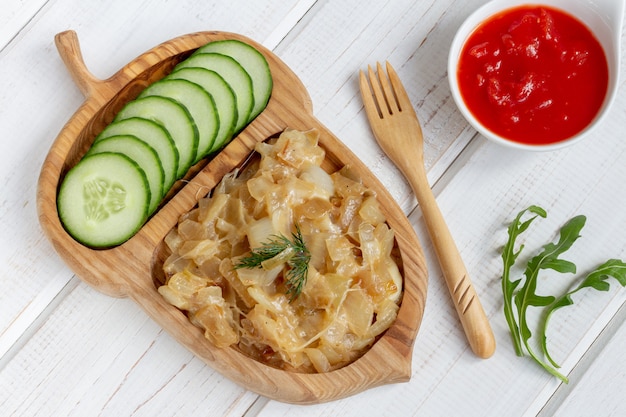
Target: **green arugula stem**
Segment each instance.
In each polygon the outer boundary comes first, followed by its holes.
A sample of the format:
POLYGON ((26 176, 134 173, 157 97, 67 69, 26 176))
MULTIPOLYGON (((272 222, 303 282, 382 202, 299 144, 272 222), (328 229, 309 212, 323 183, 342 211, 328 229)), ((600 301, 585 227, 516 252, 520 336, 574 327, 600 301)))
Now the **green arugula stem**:
POLYGON ((535 206, 530 206, 527 209, 520 211, 515 219, 510 225, 508 229, 509 238, 503 249, 502 257, 504 265, 502 279, 502 289, 504 296, 504 314, 511 333, 512 339, 517 356, 524 356, 521 336, 514 311, 514 297, 515 291, 522 279, 511 281, 510 274, 512 268, 517 258, 525 246, 521 245, 519 249, 515 252, 515 245, 517 237, 527 229, 535 218, 539 216, 545 218, 547 214, 541 207, 535 206), (536 214, 522 223, 521 218, 528 212, 536 214))

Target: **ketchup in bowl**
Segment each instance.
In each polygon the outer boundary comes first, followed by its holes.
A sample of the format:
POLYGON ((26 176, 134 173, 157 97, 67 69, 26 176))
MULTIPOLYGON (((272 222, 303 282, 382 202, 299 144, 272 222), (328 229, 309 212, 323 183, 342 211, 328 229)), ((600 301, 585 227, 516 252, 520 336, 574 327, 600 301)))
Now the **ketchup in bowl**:
POLYGON ((472 32, 462 49, 457 72, 460 93, 470 111, 476 119, 495 134, 523 144, 544 145, 563 141, 577 134, 590 124, 599 111, 607 94, 608 82, 608 66, 606 57, 599 42, 585 25, 570 15, 557 9, 544 6, 519 6, 496 14, 483 23, 472 32))

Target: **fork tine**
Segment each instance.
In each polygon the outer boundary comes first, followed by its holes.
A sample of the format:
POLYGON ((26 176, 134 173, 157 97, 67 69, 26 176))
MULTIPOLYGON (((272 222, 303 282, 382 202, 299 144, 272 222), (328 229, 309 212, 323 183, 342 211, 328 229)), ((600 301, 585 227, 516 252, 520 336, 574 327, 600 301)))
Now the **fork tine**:
POLYGON ((370 120, 375 117, 382 118, 382 115, 379 108, 378 104, 373 96, 373 92, 368 81, 367 77, 362 70, 359 73, 359 82, 361 94, 364 105, 365 110, 367 115, 370 120))
POLYGON ((380 117, 383 118, 390 113, 385 96, 381 88, 380 84, 376 75, 372 67, 368 65, 368 76, 371 87, 371 89, 380 117))
POLYGON ((389 115, 389 109, 386 103, 386 100, 380 86, 378 79, 372 67, 368 65, 368 75, 369 81, 371 85, 374 98, 379 112, 379 117, 383 118, 387 115, 389 115))
MULTIPOLYGON (((389 113, 391 115, 400 111, 398 104, 394 90, 390 84, 387 76, 380 62, 377 62, 377 78, 382 90, 389 113)), ((387 61, 386 63, 387 69, 391 66, 387 61)))
POLYGON ((396 101, 400 111, 414 111, 409 97, 399 77, 394 69, 389 62, 386 62, 386 67, 388 76, 392 87, 395 94, 396 101))

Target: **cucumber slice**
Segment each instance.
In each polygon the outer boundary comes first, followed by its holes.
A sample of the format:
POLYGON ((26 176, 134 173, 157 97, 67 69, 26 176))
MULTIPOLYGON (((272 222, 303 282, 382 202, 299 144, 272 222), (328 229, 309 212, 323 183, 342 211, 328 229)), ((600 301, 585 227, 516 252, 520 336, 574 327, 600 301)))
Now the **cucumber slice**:
POLYGON ((134 100, 126 104, 113 121, 118 121, 134 117, 139 117, 155 121, 167 130, 174 142, 178 151, 179 155, 177 178, 183 177, 194 162, 198 145, 198 131, 193 119, 185 107, 177 103, 175 100, 159 96, 150 96, 134 100))
POLYGON ((217 134, 220 121, 217 116, 217 112, 215 103, 211 95, 198 85, 186 80, 166 78, 149 86, 139 95, 139 99, 150 96, 160 96, 173 99, 183 106, 188 110, 196 125, 198 130, 198 148, 194 159, 194 163, 208 155, 213 146, 217 134))
POLYGON ((163 186, 164 173, 155 150, 144 142, 133 136, 127 135, 107 137, 93 144, 87 154, 90 155, 107 152, 124 154, 139 165, 144 172, 148 182, 151 195, 149 206, 149 213, 154 212, 158 206, 165 192, 163 186))
POLYGON ((152 147, 157 153, 164 172, 164 191, 168 190, 172 186, 176 179, 178 170, 178 152, 172 139, 169 134, 162 126, 151 120, 133 117, 115 122, 107 126, 96 138, 94 143, 109 137, 121 135, 131 135, 136 137, 152 147))
POLYGON ((235 129, 235 133, 244 128, 247 124, 254 105, 254 99, 252 87, 252 81, 249 75, 237 61, 230 57, 225 55, 214 53, 200 53, 191 56, 177 65, 174 70, 191 67, 198 67, 214 71, 220 75, 229 85, 235 93, 237 104, 238 117, 235 129))
POLYGON ((219 119, 219 127, 211 153, 215 152, 226 144, 233 136, 237 119, 237 111, 236 96, 232 89, 220 75, 213 71, 202 68, 190 67, 182 68, 168 75, 168 78, 177 79, 184 79, 194 83, 205 89, 213 97, 216 107, 219 119))
POLYGON ((267 104, 271 95, 273 83, 269 65, 262 53, 252 46, 241 41, 231 39, 211 42, 198 49, 195 53, 199 54, 204 53, 218 53, 229 56, 237 61, 251 77, 253 88, 254 106, 247 122, 250 122, 259 114, 263 111, 267 104))
POLYGON ((67 173, 61 185, 57 199, 57 207, 61 221, 68 232, 78 241, 91 247, 102 248, 114 246, 124 242, 137 232, 147 219, 150 194, 146 176, 136 163, 124 155, 113 153, 101 153, 85 157, 67 173))

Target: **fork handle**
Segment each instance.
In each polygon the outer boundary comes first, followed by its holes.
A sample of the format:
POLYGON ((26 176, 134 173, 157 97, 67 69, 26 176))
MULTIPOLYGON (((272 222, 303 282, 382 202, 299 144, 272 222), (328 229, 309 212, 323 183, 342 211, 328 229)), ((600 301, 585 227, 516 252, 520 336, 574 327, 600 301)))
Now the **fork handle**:
POLYGON ((425 171, 418 168, 405 173, 416 195, 419 204, 445 280, 472 351, 481 358, 488 358, 494 353, 496 344, 493 332, 487 317, 470 279, 466 268, 430 187, 425 171))

